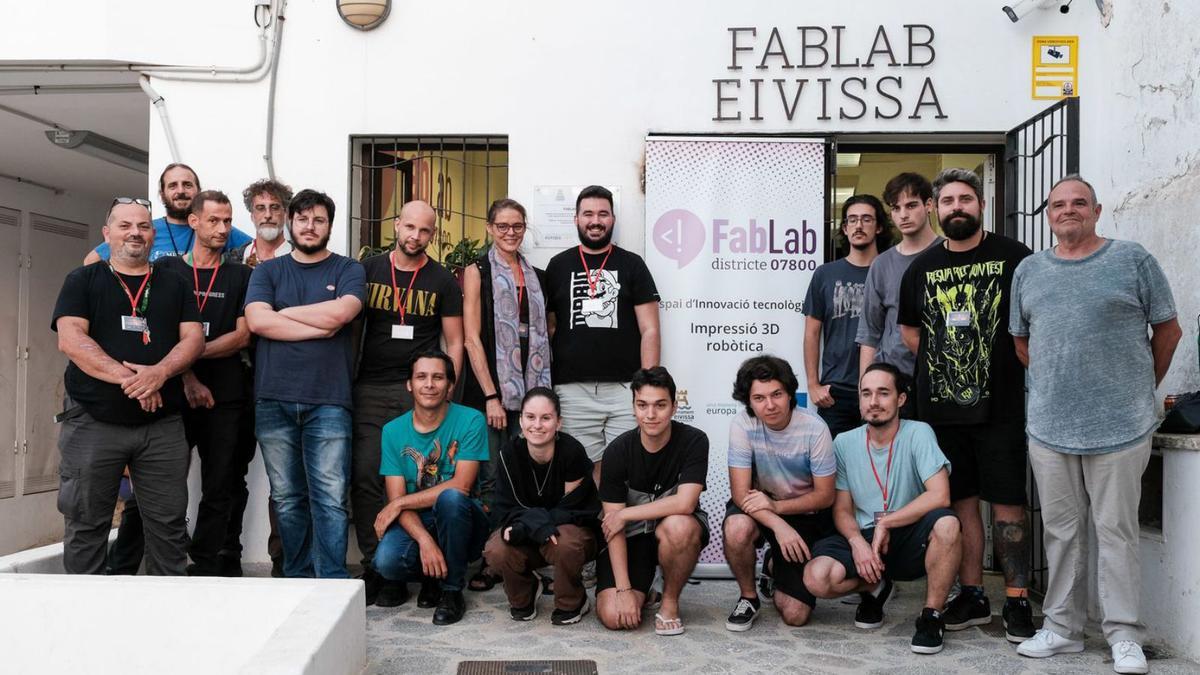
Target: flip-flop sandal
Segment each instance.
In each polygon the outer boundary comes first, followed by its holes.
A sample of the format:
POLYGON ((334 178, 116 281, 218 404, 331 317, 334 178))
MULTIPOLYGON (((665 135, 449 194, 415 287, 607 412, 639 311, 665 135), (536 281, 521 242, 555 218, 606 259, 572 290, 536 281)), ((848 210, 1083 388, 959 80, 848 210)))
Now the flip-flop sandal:
POLYGON ((679 617, 667 619, 660 614, 655 614, 655 634, 662 636, 668 636, 679 635, 684 633, 683 621, 679 617))
POLYGON ((502 576, 498 574, 489 574, 486 569, 482 569, 469 580, 468 585, 469 590, 479 592, 483 592, 488 591, 494 588, 496 584, 502 581, 502 576))
POLYGON ((647 595, 642 607, 645 610, 658 610, 662 604, 662 593, 652 588, 647 595))

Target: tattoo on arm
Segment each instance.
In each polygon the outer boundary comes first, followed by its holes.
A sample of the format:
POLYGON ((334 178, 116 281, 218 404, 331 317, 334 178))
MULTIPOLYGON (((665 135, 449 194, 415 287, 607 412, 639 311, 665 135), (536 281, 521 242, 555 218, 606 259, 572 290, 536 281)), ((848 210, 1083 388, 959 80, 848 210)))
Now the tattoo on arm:
POLYGON ((1031 563, 1030 556, 1030 548, 1028 528, 1025 521, 997 521, 995 529, 996 535, 995 546, 1005 579, 1006 586, 1010 588, 1028 588, 1031 563))

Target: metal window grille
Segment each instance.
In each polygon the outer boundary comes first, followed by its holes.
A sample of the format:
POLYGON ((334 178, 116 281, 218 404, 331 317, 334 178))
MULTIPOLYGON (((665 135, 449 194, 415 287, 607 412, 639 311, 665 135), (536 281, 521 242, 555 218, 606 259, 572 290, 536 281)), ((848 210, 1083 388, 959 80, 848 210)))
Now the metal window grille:
POLYGON ((350 153, 350 249, 360 257, 391 248, 394 238, 392 222, 403 204, 414 199, 424 200, 433 207, 437 215, 438 234, 428 250, 431 257, 449 264, 465 262, 460 259, 486 242, 486 211, 492 201, 506 196, 508 188, 508 139, 502 136, 372 136, 351 136, 350 153))

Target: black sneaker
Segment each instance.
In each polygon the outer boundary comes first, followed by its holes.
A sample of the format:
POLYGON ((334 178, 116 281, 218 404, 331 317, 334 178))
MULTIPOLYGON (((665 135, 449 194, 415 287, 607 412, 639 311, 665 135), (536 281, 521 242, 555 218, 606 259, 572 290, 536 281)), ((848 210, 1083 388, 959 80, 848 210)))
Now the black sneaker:
POLYGON ((764 546, 763 553, 763 561, 762 571, 759 576, 758 581, 758 591, 761 596, 768 599, 773 598, 775 587, 771 568, 770 570, 772 553, 771 545, 768 543, 764 546))
POLYGON ((569 625, 577 623, 587 614, 590 608, 588 597, 585 595, 582 603, 576 610, 567 610, 555 609, 552 614, 551 620, 553 625, 569 625))
POLYGON ((219 555, 217 559, 217 572, 219 576, 226 577, 235 578, 243 576, 243 570, 240 563, 240 558, 229 555, 219 555))
POLYGON ((510 607, 510 616, 515 621, 532 621, 537 617, 536 596, 527 607, 510 607))
POLYGON ((465 599, 462 591, 441 591, 441 597, 433 616, 432 623, 436 625, 448 625, 456 623, 462 619, 465 613, 465 599))
POLYGON ((420 590, 418 595, 417 604, 418 608, 432 608, 438 606, 441 599, 442 593, 440 582, 433 579, 426 579, 422 581, 420 590))
POLYGON ((363 572, 359 578, 364 582, 365 592, 365 602, 366 606, 371 606, 376 604, 379 591, 384 581, 383 577, 369 567, 363 570, 363 572))
POLYGON ((883 608, 893 592, 893 581, 885 578, 877 592, 859 592, 860 601, 855 614, 855 626, 862 629, 874 629, 882 626, 884 618, 883 608))
POLYGON ((1033 622, 1031 606, 1027 598, 1007 598, 1002 610, 1003 623, 1006 633, 1006 639, 1013 643, 1020 643, 1033 637, 1036 631, 1033 622))
POLYGON ((943 650, 943 635, 946 627, 942 617, 936 610, 929 608, 924 608, 915 623, 916 629, 911 642, 911 649, 914 653, 923 654, 934 654, 943 650))
POLYGON ((406 583, 388 580, 379 577, 381 581, 378 588, 377 595, 375 599, 375 606, 384 608, 397 607, 404 604, 409 599, 410 595, 406 583))
POLYGON ((958 631, 974 626, 988 625, 992 619, 989 600, 986 596, 972 594, 965 586, 963 591, 948 604, 942 618, 947 631, 958 631))
POLYGON ((744 597, 741 597, 728 617, 725 625, 728 631, 743 632, 749 630, 752 626, 760 610, 760 605, 757 598, 752 599, 744 597))

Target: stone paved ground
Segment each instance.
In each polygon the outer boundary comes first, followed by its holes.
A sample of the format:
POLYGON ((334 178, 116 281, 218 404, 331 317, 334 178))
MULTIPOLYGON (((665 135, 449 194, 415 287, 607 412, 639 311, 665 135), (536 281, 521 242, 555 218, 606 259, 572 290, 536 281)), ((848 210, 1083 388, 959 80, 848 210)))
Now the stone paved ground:
MULTIPOLYGON (((732 581, 705 580, 684 590, 682 608, 687 633, 673 638, 654 635, 652 621, 634 633, 604 630, 592 612, 574 627, 551 626, 552 598, 539 598, 539 618, 527 624, 510 620, 501 587, 485 593, 468 593, 468 613, 462 622, 448 628, 431 625, 432 610, 417 609, 414 599, 396 609, 367 608, 369 673, 455 674, 459 661, 502 659, 594 659, 601 674, 618 673, 710 674, 731 673, 872 673, 899 675, 923 673, 985 673, 989 675, 1016 675, 1020 673, 1112 673, 1109 651, 1097 628, 1090 632, 1086 652, 1043 660, 1023 659, 1004 638, 999 616, 988 626, 947 634, 945 650, 936 656, 914 655, 909 648, 915 616, 923 600, 923 583, 900 585, 898 596, 888 604, 885 625, 876 631, 862 631, 853 626, 854 607, 837 602, 822 602, 808 626, 797 628, 784 627, 773 609, 766 609, 750 632, 735 634, 724 629, 724 620, 738 594, 732 581)), ((1174 657, 1151 660, 1152 674, 1200 673, 1200 665, 1174 657)), ((997 587, 989 592, 993 600, 1003 595, 997 587)), ((990 576, 989 586, 999 581, 990 576)))

